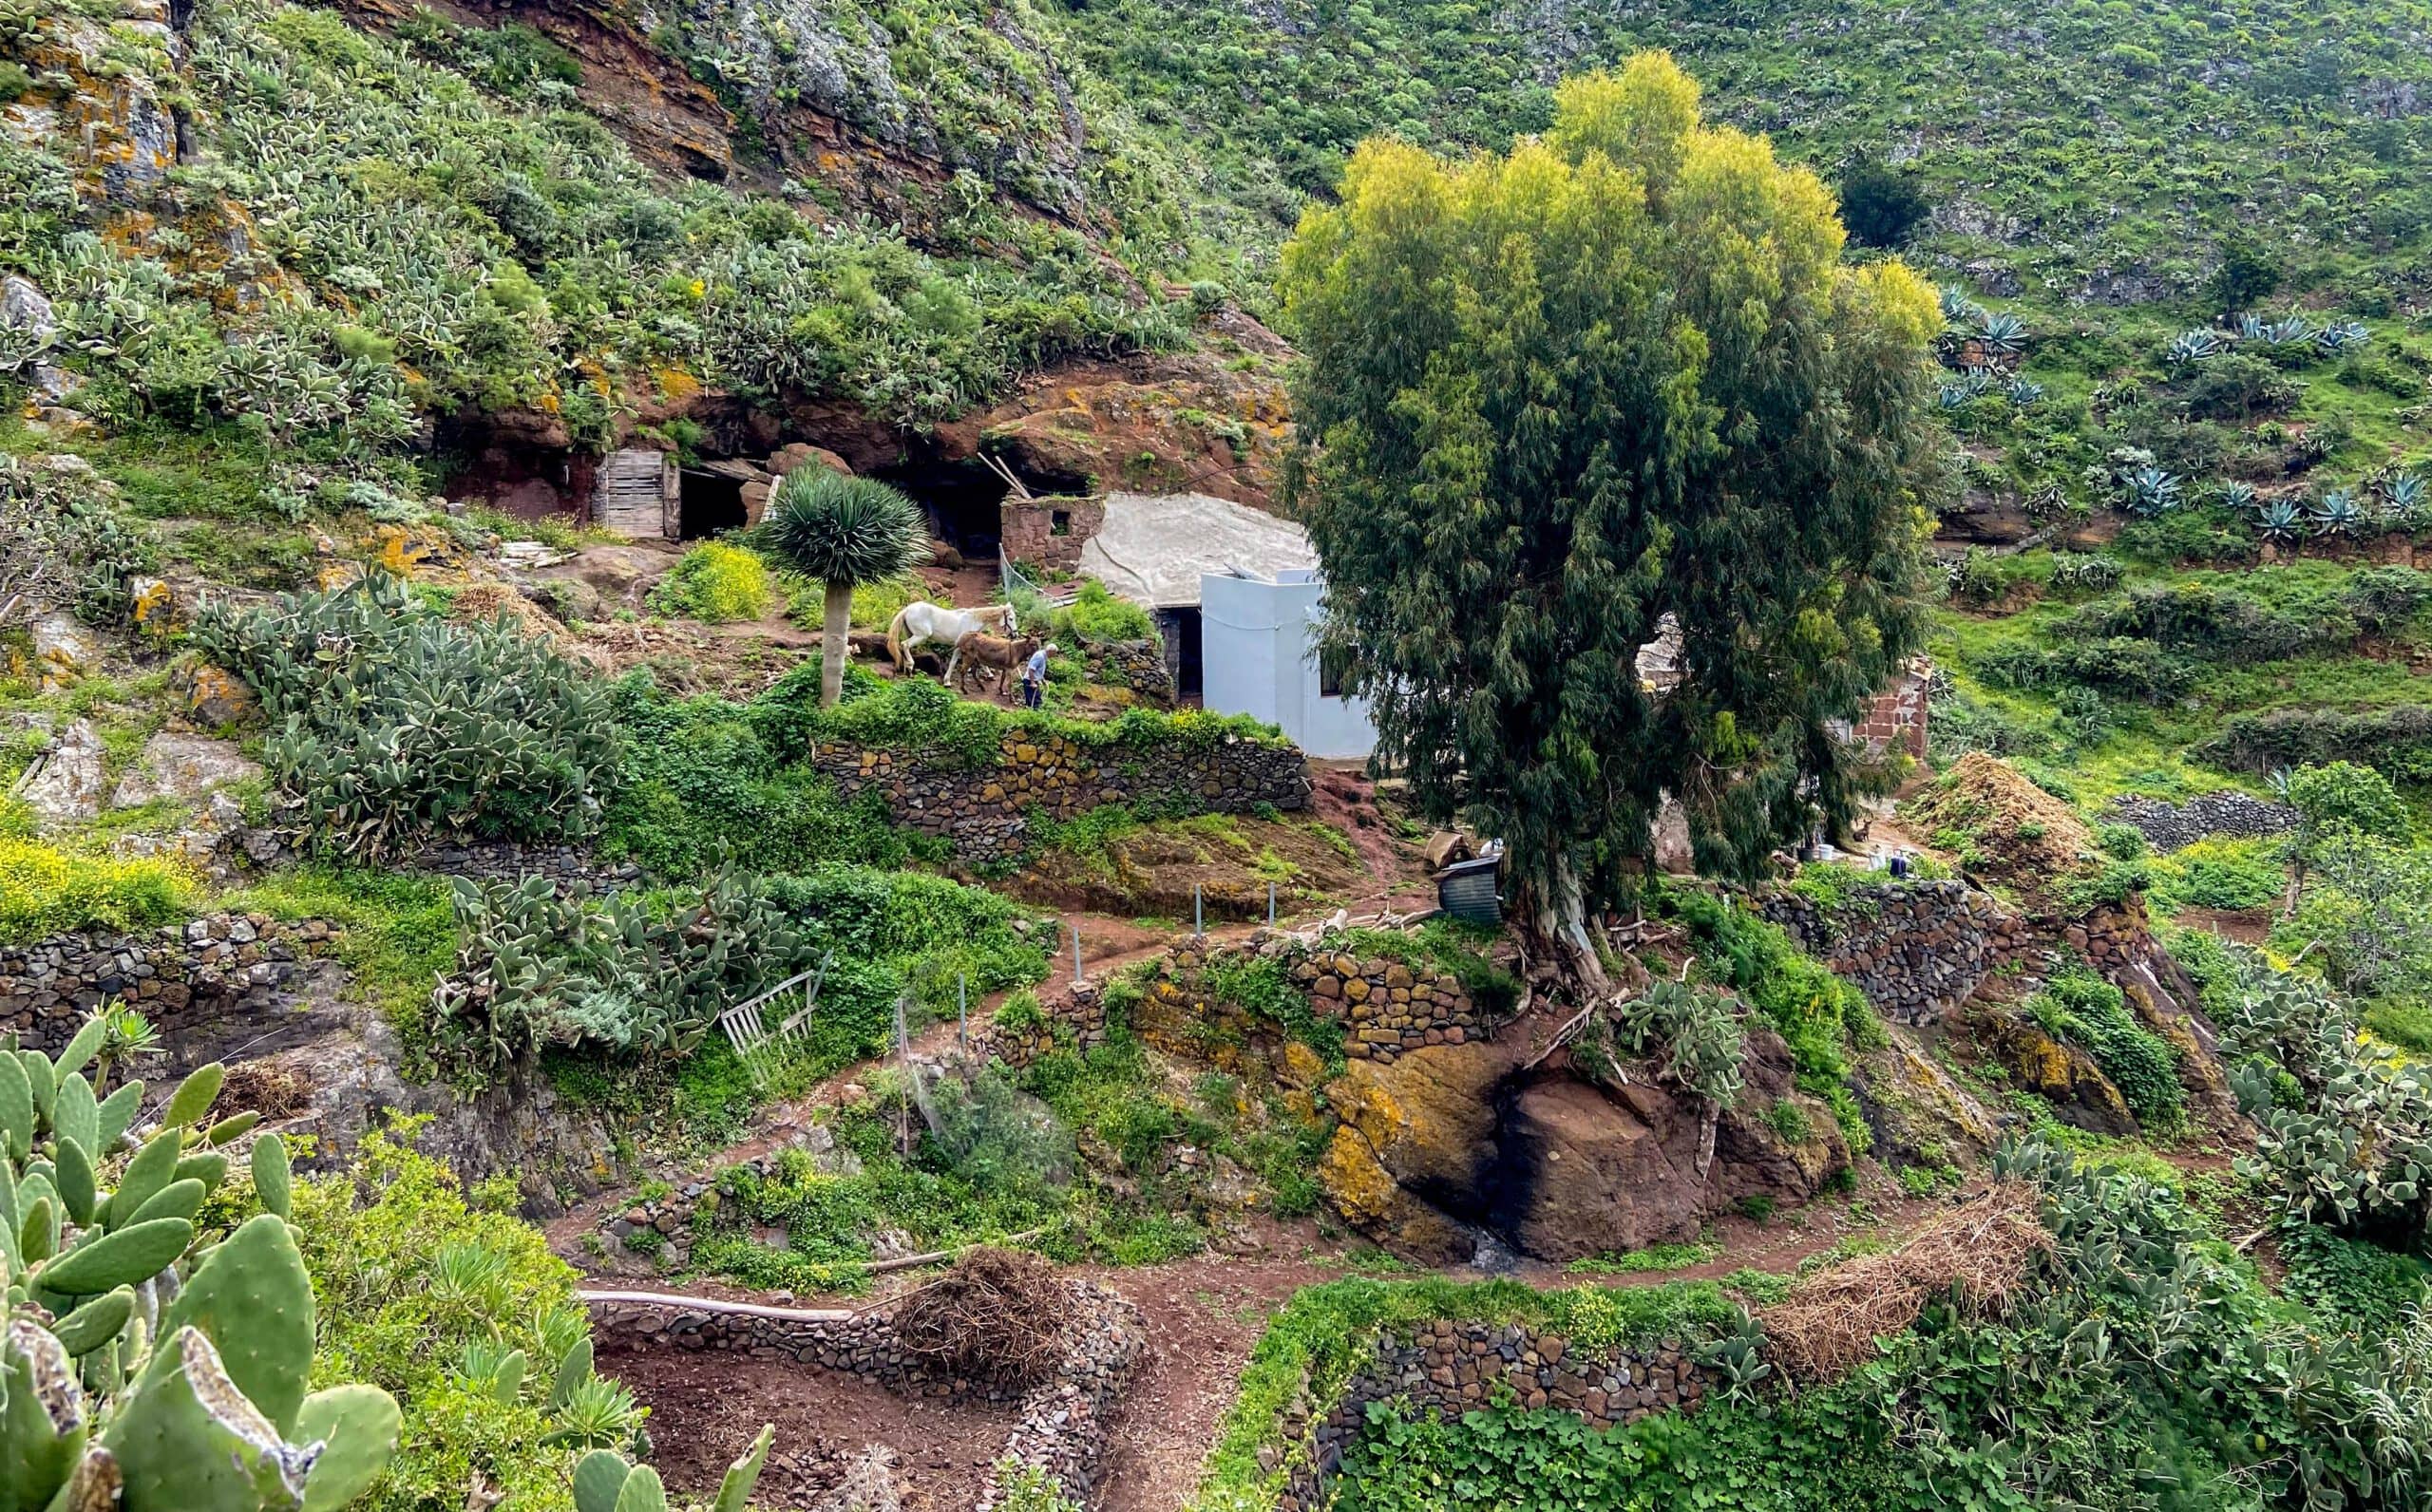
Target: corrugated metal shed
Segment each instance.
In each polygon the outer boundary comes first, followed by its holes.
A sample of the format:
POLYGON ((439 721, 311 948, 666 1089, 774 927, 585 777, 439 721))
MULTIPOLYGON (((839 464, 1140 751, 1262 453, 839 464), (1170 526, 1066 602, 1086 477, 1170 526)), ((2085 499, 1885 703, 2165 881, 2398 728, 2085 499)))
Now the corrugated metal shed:
POLYGON ((1244 504, 1203 494, 1147 495, 1116 492, 1106 496, 1103 521, 1080 551, 1080 571, 1102 581, 1117 595, 1152 609, 1196 608, 1201 602, 1200 579, 1204 574, 1249 575, 1274 580, 1279 574, 1317 569, 1318 558, 1302 526, 1244 504))

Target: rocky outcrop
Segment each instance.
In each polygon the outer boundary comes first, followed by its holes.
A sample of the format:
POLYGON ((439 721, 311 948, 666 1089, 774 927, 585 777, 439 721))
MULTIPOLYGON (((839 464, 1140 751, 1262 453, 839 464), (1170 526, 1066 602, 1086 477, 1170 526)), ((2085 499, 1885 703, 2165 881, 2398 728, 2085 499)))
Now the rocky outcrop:
POLYGON ((1387 1064, 1355 1064, 1326 1090, 1340 1121, 1320 1172, 1329 1198, 1349 1223, 1396 1252, 1433 1264, 1468 1259, 1482 1229, 1494 1230, 1534 1258, 1569 1259, 1692 1238, 1705 1221, 1754 1196, 1789 1209, 1813 1199, 1852 1158, 1827 1106, 1796 1091, 1787 1049, 1769 1030, 1750 1027, 1747 1086, 1737 1107, 1711 1119, 1702 1103, 1648 1082, 1599 1083, 1574 1071, 1564 1052, 1526 1068, 1527 1047, 1507 1040, 1419 1049, 1387 1064), (1795 1119, 1772 1111, 1784 1102, 1798 1110, 1795 1119))
POLYGON ((2058 1039, 2022 1011, 1988 1004, 1970 1014, 1967 1023, 1976 1045, 2005 1071, 2015 1085, 2047 1101, 2062 1124, 2115 1138, 2136 1133, 2138 1125, 2121 1094, 2086 1050, 2058 1039))

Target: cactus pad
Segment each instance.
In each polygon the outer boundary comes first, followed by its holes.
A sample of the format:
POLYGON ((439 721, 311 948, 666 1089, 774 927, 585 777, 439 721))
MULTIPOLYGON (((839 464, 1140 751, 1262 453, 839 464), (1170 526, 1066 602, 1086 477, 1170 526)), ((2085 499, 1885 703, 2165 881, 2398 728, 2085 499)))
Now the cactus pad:
POLYGON ((386 1469, 399 1443, 402 1416, 397 1403, 385 1391, 371 1386, 352 1385, 317 1392, 306 1398, 298 1411, 294 1437, 303 1444, 322 1446, 306 1481, 303 1512, 335 1512, 359 1496, 386 1469))
POLYGON ((281 1432, 292 1428, 305 1393, 314 1343, 314 1306, 309 1276, 284 1219, 262 1214, 247 1221, 203 1259, 161 1320, 163 1336, 190 1324, 213 1338, 231 1380, 281 1432))

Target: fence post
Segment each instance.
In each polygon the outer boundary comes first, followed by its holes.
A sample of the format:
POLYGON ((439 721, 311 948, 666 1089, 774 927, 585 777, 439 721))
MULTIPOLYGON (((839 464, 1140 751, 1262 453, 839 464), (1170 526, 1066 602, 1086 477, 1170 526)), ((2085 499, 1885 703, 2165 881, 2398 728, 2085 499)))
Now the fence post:
POLYGON ((1267 927, 1271 930, 1276 926, 1277 899, 1277 884, 1271 879, 1267 891, 1267 905, 1266 917, 1267 927))
POLYGON ((1074 973, 1073 979, 1075 986, 1080 985, 1084 979, 1083 972, 1081 934, 1076 921, 1072 926, 1074 973))
POLYGON ((1194 938, 1204 938, 1204 909, 1201 884, 1194 883, 1194 938))
POLYGON ((959 974, 958 982, 959 1028, 959 1047, 968 1049, 967 1005, 967 975, 959 974))

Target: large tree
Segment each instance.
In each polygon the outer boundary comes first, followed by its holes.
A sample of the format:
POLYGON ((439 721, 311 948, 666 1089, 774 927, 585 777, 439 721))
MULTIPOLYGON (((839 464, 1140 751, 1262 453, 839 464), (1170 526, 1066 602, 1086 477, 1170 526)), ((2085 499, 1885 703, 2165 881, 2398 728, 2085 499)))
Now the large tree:
POLYGON ((1624 897, 1663 794, 1682 803, 1701 868, 1744 879, 1819 817, 1839 823, 1859 795, 1857 764, 1828 725, 1853 714, 1921 640, 1921 613, 1912 596, 1937 467, 1928 417, 1928 342, 1941 324, 1932 292, 1897 261, 1847 267, 1833 195, 1812 173, 1777 163, 1766 140, 1700 123, 1697 85, 1664 53, 1563 85, 1551 131, 1502 156, 1446 161, 1392 141, 1363 144, 1346 171, 1340 204, 1310 211, 1284 255, 1282 290, 1302 351, 1295 494, 1325 569, 1328 649, 1348 655, 1351 687, 1373 700, 1381 760, 1407 773, 1424 808, 1505 838, 1533 921, 1592 975, 1586 907, 1624 897), (1661 694, 1643 687, 1633 660, 1668 613, 1682 631, 1681 683, 1661 694))

